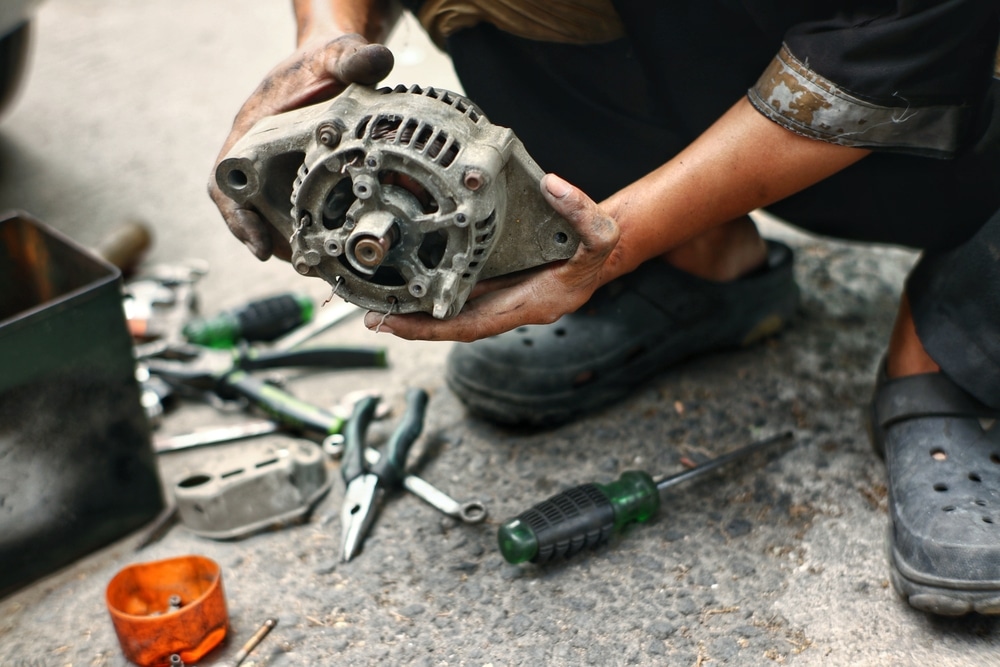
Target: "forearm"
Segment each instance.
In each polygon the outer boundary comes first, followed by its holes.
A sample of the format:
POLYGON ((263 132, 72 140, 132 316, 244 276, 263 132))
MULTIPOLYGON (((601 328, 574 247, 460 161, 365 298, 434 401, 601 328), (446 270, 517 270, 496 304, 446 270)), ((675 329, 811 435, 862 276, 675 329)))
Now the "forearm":
POLYGON ((400 9, 397 2, 390 0, 292 0, 297 26, 297 44, 301 45, 314 37, 335 34, 358 33, 370 42, 376 43, 384 41, 398 16, 400 9))
POLYGON ((622 235, 618 246, 608 261, 606 281, 627 273, 644 261, 661 254, 714 227, 803 190, 863 158, 870 151, 836 145, 799 136, 765 118, 743 98, 684 151, 655 171, 618 192, 603 203, 602 207, 620 223, 622 235))

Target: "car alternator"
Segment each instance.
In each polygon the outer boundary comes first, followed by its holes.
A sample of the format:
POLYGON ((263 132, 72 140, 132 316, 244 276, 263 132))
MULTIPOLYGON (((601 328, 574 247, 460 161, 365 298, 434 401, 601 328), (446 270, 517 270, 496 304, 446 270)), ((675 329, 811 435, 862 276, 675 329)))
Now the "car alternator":
POLYGON ((223 192, 240 204, 255 209, 290 240, 292 266, 301 274, 323 277, 343 299, 377 312, 428 312, 440 320, 458 314, 476 281, 568 258, 575 252, 579 239, 567 221, 554 212, 538 191, 542 172, 510 129, 491 124, 471 100, 450 92, 413 86, 378 90, 353 84, 331 101, 260 120, 217 167, 216 180, 223 192))

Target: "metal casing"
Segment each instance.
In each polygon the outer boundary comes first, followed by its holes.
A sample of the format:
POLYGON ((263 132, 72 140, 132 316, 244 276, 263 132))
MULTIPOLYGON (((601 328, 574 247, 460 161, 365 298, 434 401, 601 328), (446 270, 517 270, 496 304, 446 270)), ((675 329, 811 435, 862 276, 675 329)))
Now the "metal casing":
POLYGON ((332 478, 327 474, 325 458, 320 448, 310 441, 294 439, 288 445, 272 449, 264 453, 255 452, 229 458, 225 462, 192 474, 177 482, 173 489, 181 522, 194 533, 204 537, 223 540, 243 538, 265 529, 302 521, 332 485, 332 478))
POLYGON ((49 227, 17 211, 0 217, 0 564, 0 595, 6 594, 126 534, 155 517, 164 505, 147 421, 140 402, 130 338, 123 315, 119 271, 49 227))
POLYGON ((232 149, 217 166, 216 181, 222 192, 239 204, 257 211, 289 241, 292 264, 300 274, 324 278, 343 299, 374 311, 398 313, 426 312, 441 320, 458 314, 477 281, 571 258, 580 242, 574 228, 548 205, 538 187, 543 174, 511 129, 492 124, 469 99, 448 91, 417 86, 375 89, 355 84, 330 101, 262 119, 232 149))

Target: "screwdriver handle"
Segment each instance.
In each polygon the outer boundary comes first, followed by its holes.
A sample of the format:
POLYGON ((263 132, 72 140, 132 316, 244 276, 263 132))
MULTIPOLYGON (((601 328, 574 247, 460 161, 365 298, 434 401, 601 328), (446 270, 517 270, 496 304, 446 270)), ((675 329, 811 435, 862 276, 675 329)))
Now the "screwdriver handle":
POLYGON ((658 512, 660 499, 655 482, 647 473, 640 471, 626 471, 616 481, 606 485, 590 483, 575 487, 549 498, 502 525, 497 535, 501 553, 508 562, 515 563, 525 562, 544 563, 556 558, 567 558, 587 549, 594 548, 609 540, 612 535, 632 522, 647 520, 658 512))
POLYGON ((230 349, 240 340, 251 342, 259 341, 270 342, 312 319, 314 307, 312 301, 304 295, 285 293, 253 301, 237 309, 223 312, 211 317, 193 319, 184 326, 183 333, 188 342, 215 348, 230 349))

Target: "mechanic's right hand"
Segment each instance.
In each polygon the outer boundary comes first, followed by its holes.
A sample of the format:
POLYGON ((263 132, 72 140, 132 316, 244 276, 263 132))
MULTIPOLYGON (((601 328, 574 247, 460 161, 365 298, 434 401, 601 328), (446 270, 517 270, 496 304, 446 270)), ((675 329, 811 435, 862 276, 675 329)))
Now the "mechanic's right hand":
POLYGON ((344 34, 331 39, 314 39, 304 43, 270 72, 244 104, 236 116, 231 132, 223 145, 209 180, 209 192, 231 232, 261 261, 273 255, 286 260, 291 256, 288 241, 253 209, 243 207, 224 195, 215 183, 215 168, 236 142, 260 119, 329 99, 340 93, 351 83, 373 85, 389 74, 394 64, 392 53, 383 45, 369 43, 359 34, 344 34))

